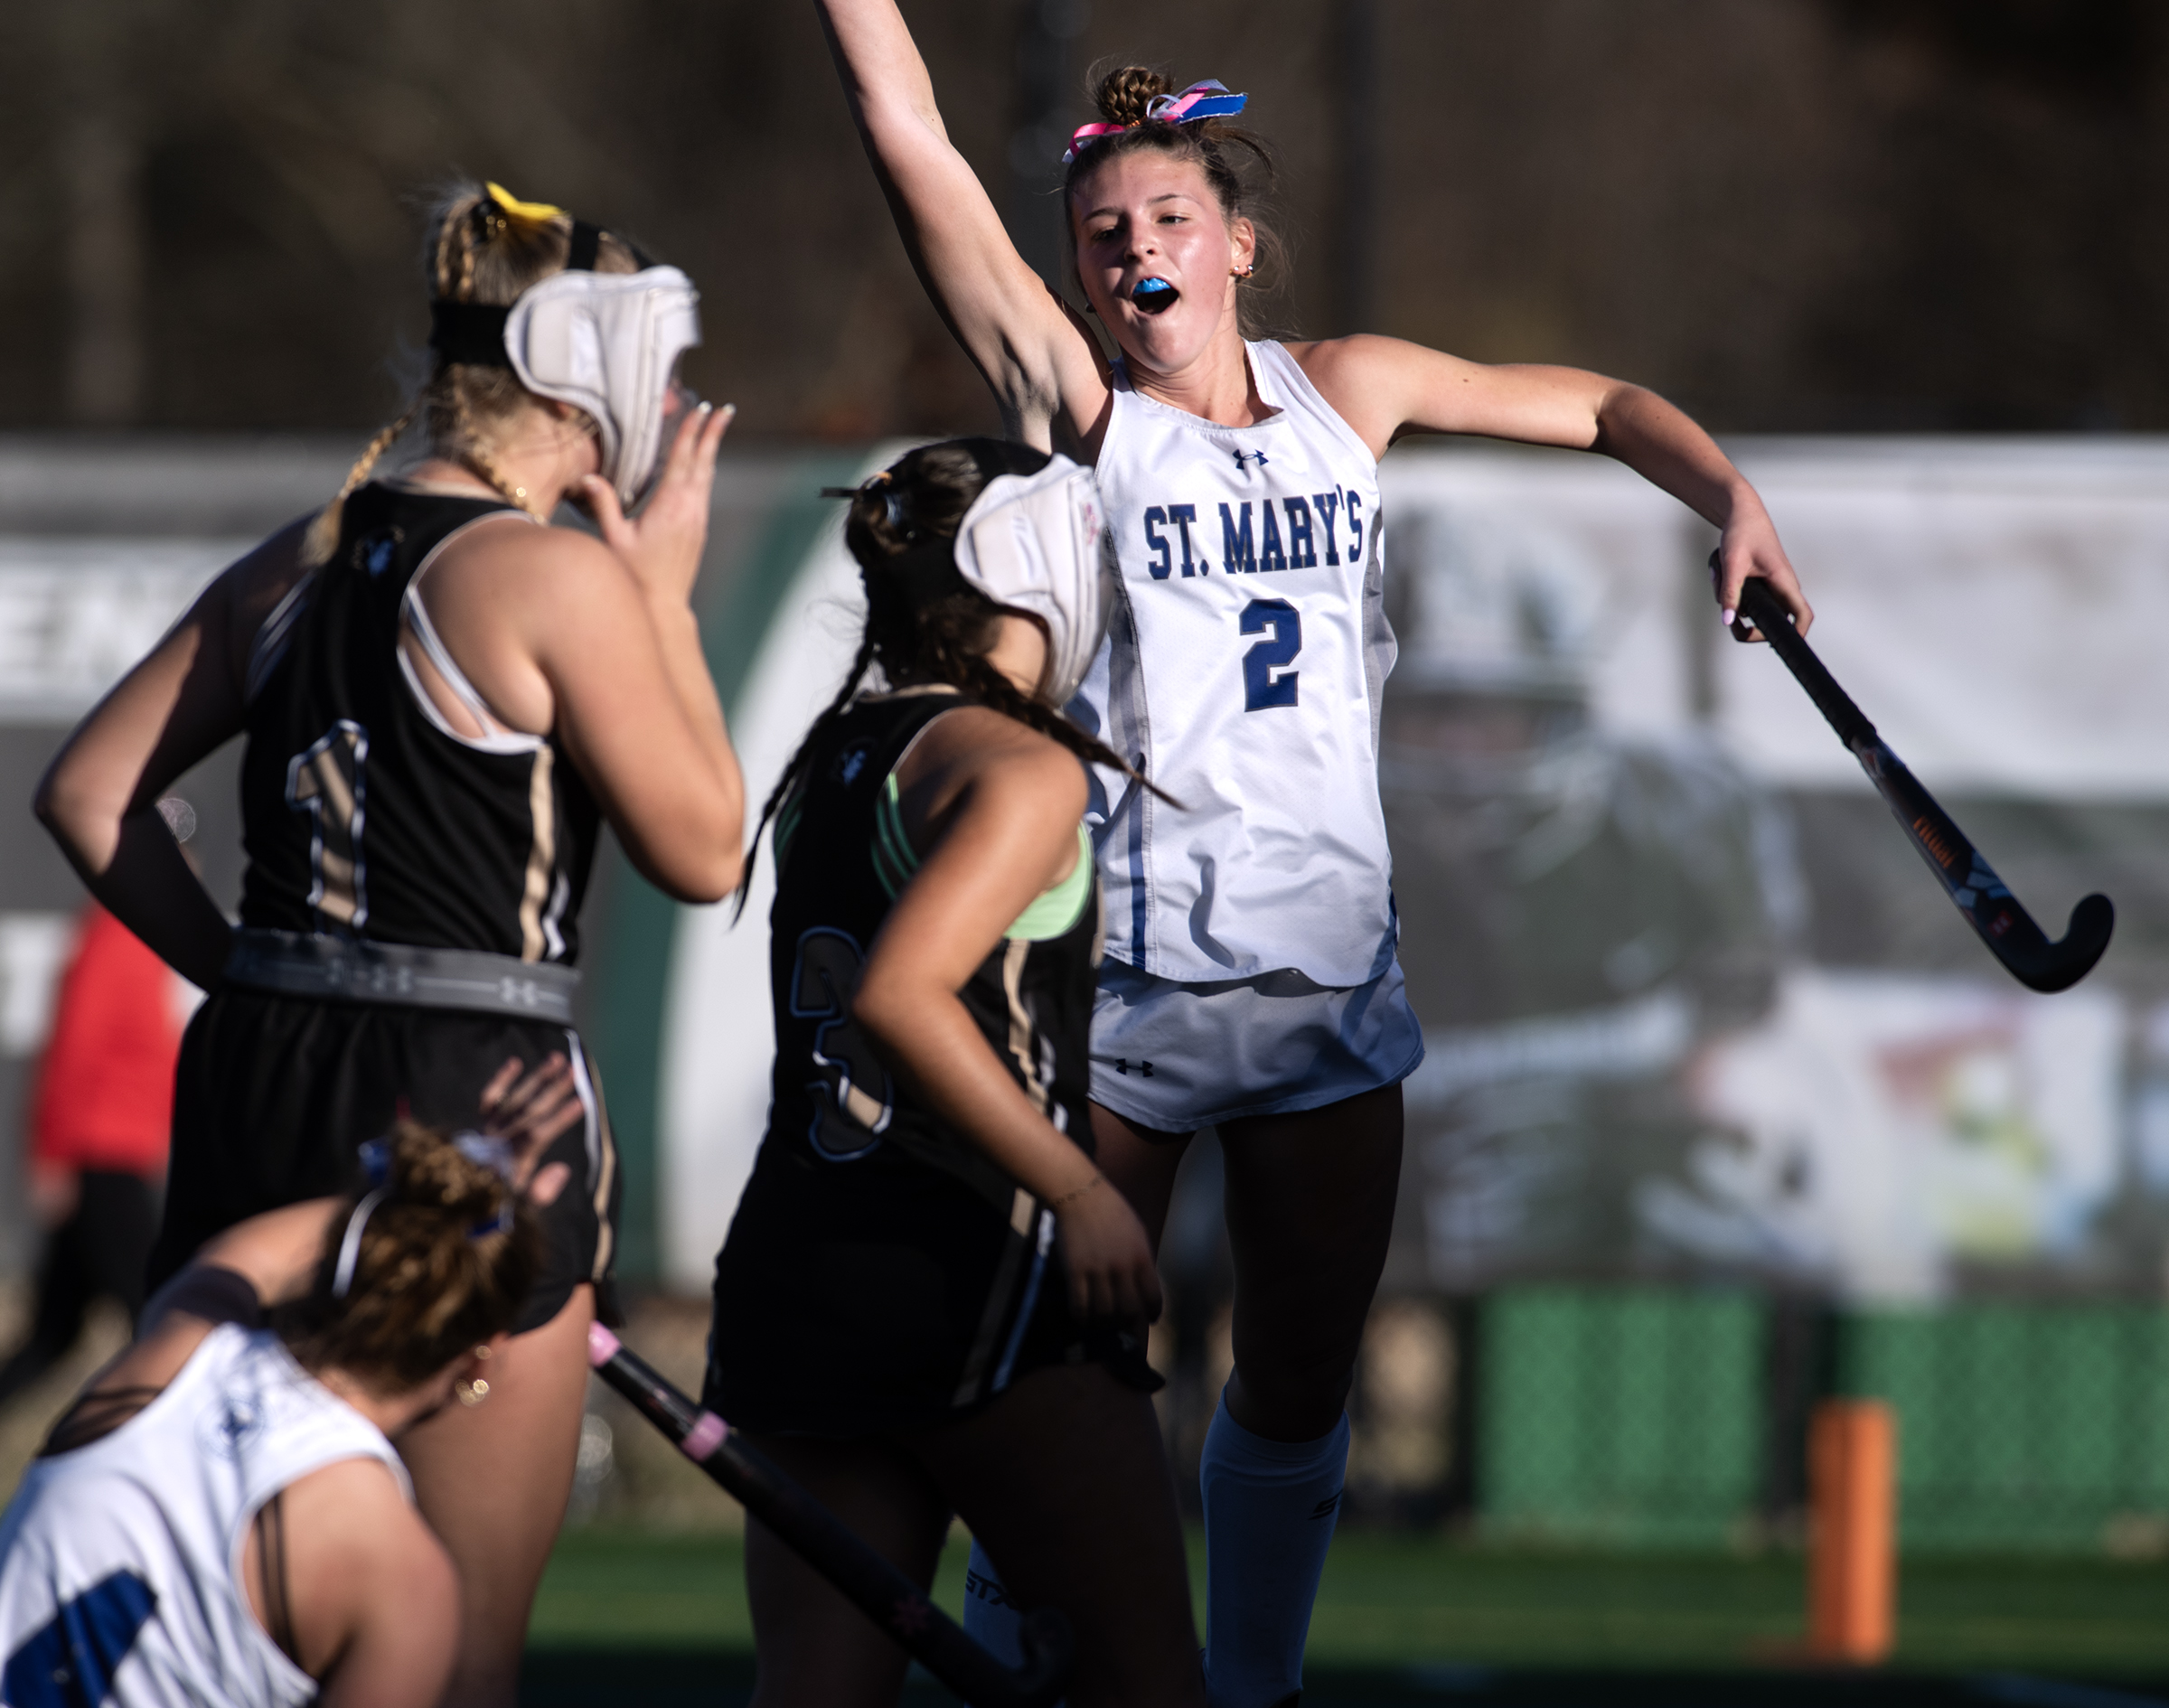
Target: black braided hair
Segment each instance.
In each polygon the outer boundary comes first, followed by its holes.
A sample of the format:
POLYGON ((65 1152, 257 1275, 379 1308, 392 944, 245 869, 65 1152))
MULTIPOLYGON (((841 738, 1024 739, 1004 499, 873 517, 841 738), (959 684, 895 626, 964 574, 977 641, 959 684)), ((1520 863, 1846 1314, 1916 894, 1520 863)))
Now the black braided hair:
POLYGON ((811 727, 765 802, 741 876, 733 916, 733 924, 742 915, 749 897, 762 837, 803 772, 811 754, 830 726, 840 718, 855 695, 874 659, 876 648, 870 630, 862 639, 845 680, 838 692, 811 727))
POLYGON ((1020 691, 987 661, 1003 615, 1022 617, 1047 632, 1038 615, 1003 605, 959 578, 955 588, 931 598, 908 596, 886 570, 907 558, 919 562, 928 546, 953 540, 965 513, 990 481, 1005 473, 1036 474, 1050 461, 1046 454, 1012 441, 967 437, 913 450, 852 494, 845 529, 845 541, 859 565, 868 593, 867 625, 846 680, 803 738, 764 804, 738 890, 737 909, 741 915, 748 897, 761 837, 800 780, 812 753, 834 721, 844 714, 870 667, 878 662, 888 680, 943 683, 1055 740, 1086 763, 1119 771, 1169 800, 1126 759, 1045 701, 1020 691))

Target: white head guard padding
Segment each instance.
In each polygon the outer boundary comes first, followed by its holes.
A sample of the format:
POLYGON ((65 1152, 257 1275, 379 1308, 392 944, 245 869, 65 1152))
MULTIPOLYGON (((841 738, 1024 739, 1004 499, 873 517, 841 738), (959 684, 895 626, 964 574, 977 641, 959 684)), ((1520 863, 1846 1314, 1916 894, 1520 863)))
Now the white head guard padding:
POLYGON ((1000 604, 1034 614, 1046 623, 1050 641, 1046 694, 1056 706, 1067 703, 1082 682, 1103 639, 1114 591, 1113 555, 1092 471, 1058 454, 1035 475, 1002 474, 988 483, 963 517, 954 540, 954 563, 967 582, 1000 604))
POLYGON ((680 355, 700 342, 697 291, 682 271, 660 265, 629 275, 569 270, 549 276, 522 293, 507 315, 504 342, 513 370, 529 391, 580 408, 595 420, 600 439, 601 471, 628 510, 643 496, 663 456, 664 403, 680 355))

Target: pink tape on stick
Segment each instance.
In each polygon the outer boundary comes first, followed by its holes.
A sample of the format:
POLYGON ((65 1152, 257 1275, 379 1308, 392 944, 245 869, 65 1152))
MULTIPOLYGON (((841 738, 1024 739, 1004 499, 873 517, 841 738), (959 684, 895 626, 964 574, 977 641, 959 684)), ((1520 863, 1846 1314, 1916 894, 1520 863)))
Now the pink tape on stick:
POLYGON ((695 1424, 680 1444, 681 1453, 695 1462, 702 1461, 720 1445, 728 1432, 728 1426, 725 1421, 710 1411, 703 1410, 695 1424))
POLYGON ((590 1323, 587 1335, 590 1366, 599 1367, 608 1362, 621 1348, 621 1341, 609 1328, 598 1321, 590 1323))

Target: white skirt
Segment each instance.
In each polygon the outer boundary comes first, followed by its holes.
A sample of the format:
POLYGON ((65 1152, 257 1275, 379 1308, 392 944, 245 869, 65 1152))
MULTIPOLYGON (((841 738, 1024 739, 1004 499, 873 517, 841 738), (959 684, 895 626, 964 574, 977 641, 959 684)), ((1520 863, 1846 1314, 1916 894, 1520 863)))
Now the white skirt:
POLYGON ((1291 969, 1249 980, 1190 984, 1160 979, 1112 959, 1103 964, 1095 998, 1091 1040, 1091 1098, 1142 1128, 1184 1133, 1242 1118, 1314 1109, 1403 1080, 1419 1065, 1424 1054, 1420 1025, 1407 1000, 1398 960, 1367 985, 1323 987, 1291 969))

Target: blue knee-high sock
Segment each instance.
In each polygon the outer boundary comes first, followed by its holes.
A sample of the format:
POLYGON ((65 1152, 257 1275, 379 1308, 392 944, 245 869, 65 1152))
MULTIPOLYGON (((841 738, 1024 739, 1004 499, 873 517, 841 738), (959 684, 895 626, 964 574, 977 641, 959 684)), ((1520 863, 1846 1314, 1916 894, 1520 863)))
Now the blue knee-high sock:
POLYGON ((1022 1665, 1021 1613, 1009 1600, 1000 1578, 981 1544, 974 1537, 969 1557, 962 1620, 963 1630, 1000 1662, 1013 1667, 1022 1665))
POLYGON ((1314 1442, 1282 1443, 1254 1435, 1231 1419, 1224 1396, 1209 1429, 1199 1468, 1208 1561, 1207 1678, 1209 1708, 1271 1708, 1301 1689, 1301 1662, 1310 1615, 1338 1509, 1348 1451, 1349 1426, 1345 1414, 1335 1430, 1314 1442))

